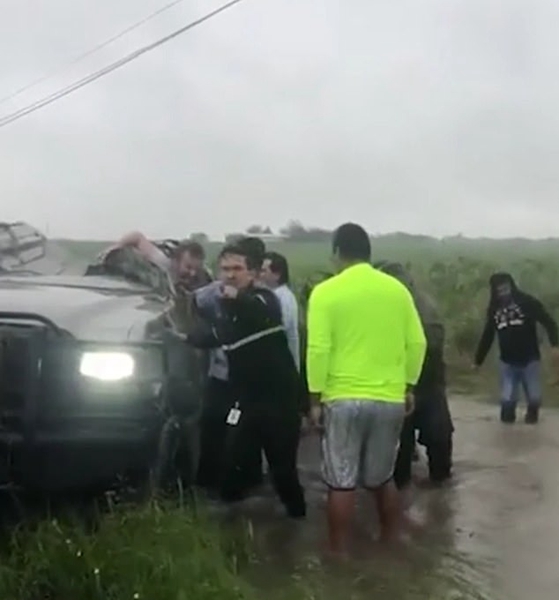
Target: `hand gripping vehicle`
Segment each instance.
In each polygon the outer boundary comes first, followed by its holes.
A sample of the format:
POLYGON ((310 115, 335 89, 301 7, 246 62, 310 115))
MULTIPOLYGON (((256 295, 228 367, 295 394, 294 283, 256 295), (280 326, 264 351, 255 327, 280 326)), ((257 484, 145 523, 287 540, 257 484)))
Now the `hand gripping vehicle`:
POLYGON ((166 273, 129 249, 115 250, 72 275, 72 263, 64 263, 61 248, 26 223, 0 224, 0 484, 48 493, 107 489, 116 482, 126 480, 162 488, 180 481, 187 488, 195 481, 199 451, 199 422, 207 357, 182 342, 180 332, 193 316, 189 297, 177 298, 166 273))

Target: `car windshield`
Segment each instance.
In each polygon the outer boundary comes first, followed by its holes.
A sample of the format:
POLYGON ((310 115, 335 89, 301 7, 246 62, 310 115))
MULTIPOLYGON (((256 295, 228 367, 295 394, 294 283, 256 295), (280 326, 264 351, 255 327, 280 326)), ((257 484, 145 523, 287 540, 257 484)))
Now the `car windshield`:
POLYGON ((104 275, 121 279, 148 287, 161 296, 168 297, 174 294, 172 283, 166 273, 157 266, 143 258, 132 249, 124 249, 111 252, 105 257, 95 259, 89 264, 78 255, 74 256, 70 250, 66 250, 57 242, 49 240, 37 229, 23 222, 0 223, 0 276, 24 276, 43 275, 50 276, 63 274, 77 276, 104 275))
POLYGON ((56 243, 48 241, 46 237, 38 230, 22 222, 14 223, 0 223, 0 275, 54 275, 71 272, 71 262, 65 252, 56 243))
POLYGON ((85 276, 103 275, 122 278, 130 282, 139 284, 148 287, 158 294, 164 297, 174 296, 174 289, 168 274, 162 269, 142 256, 132 248, 124 248, 111 250, 107 255, 99 257, 86 268, 85 276))

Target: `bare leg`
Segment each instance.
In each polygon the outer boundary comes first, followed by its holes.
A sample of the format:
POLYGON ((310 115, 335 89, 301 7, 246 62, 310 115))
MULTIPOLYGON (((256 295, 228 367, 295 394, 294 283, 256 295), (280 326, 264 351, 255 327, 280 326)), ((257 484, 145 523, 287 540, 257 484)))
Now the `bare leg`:
POLYGON ((329 548, 332 553, 338 555, 342 555, 347 552, 351 525, 355 509, 355 490, 334 490, 330 489, 328 495, 327 511, 329 531, 329 548))
POLYGON ((396 541, 402 524, 402 504, 400 495, 393 480, 392 479, 382 486, 374 490, 373 493, 376 503, 379 517, 381 541, 385 542, 396 541))

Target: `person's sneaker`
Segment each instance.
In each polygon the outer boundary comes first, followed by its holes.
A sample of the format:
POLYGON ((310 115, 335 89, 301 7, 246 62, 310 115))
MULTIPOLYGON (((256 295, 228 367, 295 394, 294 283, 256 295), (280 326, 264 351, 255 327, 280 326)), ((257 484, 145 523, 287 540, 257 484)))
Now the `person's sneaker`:
POLYGON ((516 407, 513 405, 503 404, 501 407, 501 413, 500 418, 502 423, 514 423, 516 420, 516 407))
POLYGON ((539 407, 535 406, 529 406, 527 409, 525 416, 525 423, 528 424, 534 424, 538 423, 539 417, 539 407))

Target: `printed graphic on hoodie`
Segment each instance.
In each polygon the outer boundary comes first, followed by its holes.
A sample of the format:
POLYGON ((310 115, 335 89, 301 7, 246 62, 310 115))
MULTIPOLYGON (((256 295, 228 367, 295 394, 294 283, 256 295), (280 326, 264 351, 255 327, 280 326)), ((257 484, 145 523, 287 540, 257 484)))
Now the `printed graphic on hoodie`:
POLYGON ((506 307, 497 309, 494 316, 495 323, 498 330, 501 330, 507 327, 518 326, 523 326, 525 323, 525 316, 521 307, 517 303, 513 303, 506 307))

